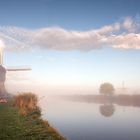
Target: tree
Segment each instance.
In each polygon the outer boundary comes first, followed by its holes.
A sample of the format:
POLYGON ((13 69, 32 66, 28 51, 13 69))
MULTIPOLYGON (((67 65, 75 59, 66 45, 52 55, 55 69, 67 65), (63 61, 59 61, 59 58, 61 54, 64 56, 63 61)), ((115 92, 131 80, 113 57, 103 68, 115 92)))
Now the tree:
POLYGON ((110 95, 114 94, 114 90, 115 90, 113 85, 109 83, 103 83, 102 85, 101 83, 100 89, 100 93, 106 95, 110 95))

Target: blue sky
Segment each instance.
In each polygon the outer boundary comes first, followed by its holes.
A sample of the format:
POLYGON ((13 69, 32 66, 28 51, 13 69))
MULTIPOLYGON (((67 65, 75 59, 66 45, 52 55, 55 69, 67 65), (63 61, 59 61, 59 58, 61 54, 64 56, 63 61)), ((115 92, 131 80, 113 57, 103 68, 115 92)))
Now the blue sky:
POLYGON ((140 7, 139 9, 140 1, 138 0, 105 0, 107 1, 99 0, 23 0, 0 0, 0 21, 1 31, 5 36, 1 35, 0 36, 5 43, 6 44, 4 57, 5 65, 8 66, 28 65, 32 67, 32 72, 22 74, 16 74, 18 78, 9 74, 8 78, 11 79, 11 85, 14 79, 19 80, 22 84, 27 82, 29 87, 35 81, 39 83, 41 89, 45 89, 48 87, 83 87, 94 88, 99 86, 103 82, 112 82, 117 88, 121 87, 122 81, 125 81, 127 88, 139 88, 140 79, 139 76, 140 67, 139 34, 139 21, 140 7), (7 35, 17 41, 24 42, 24 49, 19 48, 19 51, 15 51, 15 49, 8 51, 7 47, 20 48, 19 43, 16 47, 16 42, 12 43, 5 37, 7 35), (35 32, 42 35, 38 40, 43 39, 44 42, 39 42, 37 48, 34 40, 32 44, 32 32, 30 32, 35 30, 35 32), (63 46, 63 39, 64 35, 70 36, 75 44, 70 46, 65 45, 66 39, 63 46), (100 34, 104 34, 98 44, 94 44, 96 41, 96 35, 91 33, 97 29, 102 31, 96 31, 100 34), (89 42, 85 39, 83 43, 81 38, 86 36, 91 34, 95 37, 92 43, 92 38, 89 39, 89 42), (39 30, 44 28, 43 32, 47 38, 43 38, 42 34, 42 30, 38 32, 36 30, 39 30), (104 38, 110 40, 106 43, 101 43, 104 38), (121 29, 117 29, 116 25, 118 22, 121 29), (127 43, 132 37, 132 42, 127 43), (109 31, 105 27, 109 25, 109 31), (27 47, 29 42, 30 50, 27 47), (28 80, 23 80, 26 76, 28 80), (116 38, 112 39, 113 34, 116 38), (134 38, 136 34, 138 38, 134 38), (76 36, 80 36, 78 40, 76 36), (23 34, 25 30, 27 33, 23 34), (50 36, 48 38, 48 31, 50 36), (106 34, 100 32, 106 32, 106 34), (28 79, 32 81, 30 83, 28 79), (17 28, 16 30, 13 26, 17 28), (46 29, 48 29, 46 33, 46 29))
POLYGON ((51 26, 61 26, 66 28, 83 30, 88 29, 94 28, 109 24, 115 22, 120 19, 127 16, 135 16, 140 13, 139 12, 139 4, 140 4, 139 0, 108 0, 104 1, 100 0, 50 0, 11 0, 13 1, 5 0, 1 0, 0 9, 1 25, 10 25, 29 28, 37 28, 51 26))

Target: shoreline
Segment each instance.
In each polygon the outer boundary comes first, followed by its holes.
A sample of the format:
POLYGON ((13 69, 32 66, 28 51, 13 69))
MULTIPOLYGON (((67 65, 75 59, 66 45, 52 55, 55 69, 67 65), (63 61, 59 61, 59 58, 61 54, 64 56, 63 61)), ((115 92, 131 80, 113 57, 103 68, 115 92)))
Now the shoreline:
POLYGON ((8 99, 8 103, 0 103, 0 127, 0 139, 3 140, 42 140, 68 140, 62 136, 54 127, 52 127, 48 121, 43 119, 42 118, 38 113, 37 111, 32 112, 29 114, 25 115, 21 114, 21 112, 19 108, 14 105, 13 106, 13 101, 9 100, 8 99))

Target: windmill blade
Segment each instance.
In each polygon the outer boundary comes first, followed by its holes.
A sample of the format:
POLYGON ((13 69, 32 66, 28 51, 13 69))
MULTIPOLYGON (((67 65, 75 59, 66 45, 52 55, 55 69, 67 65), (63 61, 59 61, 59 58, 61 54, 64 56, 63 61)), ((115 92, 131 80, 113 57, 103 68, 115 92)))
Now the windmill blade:
POLYGON ((30 68, 9 68, 5 70, 9 71, 30 71, 32 69, 30 68))
POLYGON ((5 69, 8 71, 30 71, 32 69, 30 67, 24 66, 21 66, 17 67, 11 67, 5 69))

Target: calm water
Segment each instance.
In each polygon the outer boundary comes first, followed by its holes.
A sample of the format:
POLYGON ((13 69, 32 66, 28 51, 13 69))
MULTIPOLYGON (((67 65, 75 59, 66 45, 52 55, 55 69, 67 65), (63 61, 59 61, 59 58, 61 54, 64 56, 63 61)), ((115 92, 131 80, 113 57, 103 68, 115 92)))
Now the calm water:
POLYGON ((40 104, 42 108, 43 112, 43 118, 47 119, 55 128, 60 131, 62 135, 66 136, 69 140, 140 140, 140 108, 136 107, 124 107, 111 104, 107 105, 96 104, 92 103, 81 102, 77 102, 66 100, 48 97, 45 99, 41 100, 40 104))

